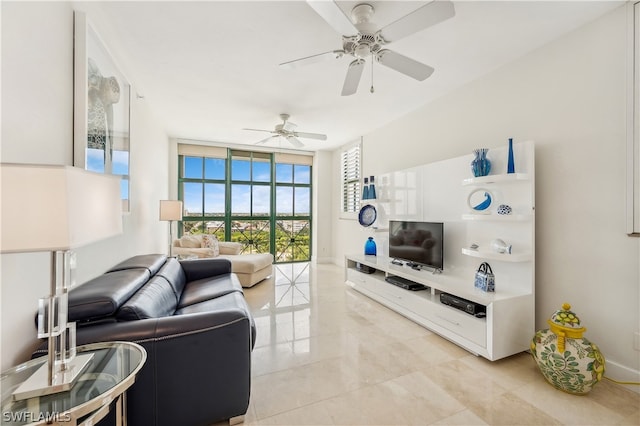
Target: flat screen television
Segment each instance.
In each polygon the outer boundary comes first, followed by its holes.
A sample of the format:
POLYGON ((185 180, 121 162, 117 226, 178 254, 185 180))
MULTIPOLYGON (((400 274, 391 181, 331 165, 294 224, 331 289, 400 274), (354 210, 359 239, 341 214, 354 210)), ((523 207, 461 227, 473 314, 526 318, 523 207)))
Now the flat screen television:
POLYGON ((389 257, 405 262, 409 266, 415 269, 420 269, 424 267, 432 268, 436 271, 442 271, 444 268, 444 224, 440 222, 432 222, 389 220, 389 257))

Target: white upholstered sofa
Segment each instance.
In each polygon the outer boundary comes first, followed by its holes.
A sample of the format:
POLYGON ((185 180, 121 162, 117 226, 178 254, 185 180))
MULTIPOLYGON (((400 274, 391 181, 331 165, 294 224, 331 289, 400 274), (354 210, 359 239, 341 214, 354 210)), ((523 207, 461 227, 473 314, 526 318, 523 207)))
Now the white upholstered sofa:
POLYGON ((183 257, 195 256, 199 258, 209 258, 216 257, 225 258, 231 261, 232 265, 232 272, 236 273, 240 282, 243 287, 250 287, 271 276, 272 272, 273 256, 268 253, 241 254, 243 244, 235 242, 230 242, 218 241, 214 236, 205 234, 197 234, 193 235, 185 235, 180 238, 173 241, 172 253, 176 256, 183 257))

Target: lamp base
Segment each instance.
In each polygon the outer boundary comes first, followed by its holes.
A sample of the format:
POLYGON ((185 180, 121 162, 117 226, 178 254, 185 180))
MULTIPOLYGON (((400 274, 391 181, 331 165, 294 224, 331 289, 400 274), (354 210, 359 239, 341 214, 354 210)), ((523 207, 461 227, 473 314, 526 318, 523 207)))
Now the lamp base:
POLYGON ((67 391, 71 389, 80 375, 86 368, 92 359, 94 354, 90 353, 77 355, 73 360, 69 361, 66 370, 58 370, 55 374, 52 385, 48 385, 48 371, 49 365, 45 363, 13 392, 12 396, 14 401, 16 401, 67 391))

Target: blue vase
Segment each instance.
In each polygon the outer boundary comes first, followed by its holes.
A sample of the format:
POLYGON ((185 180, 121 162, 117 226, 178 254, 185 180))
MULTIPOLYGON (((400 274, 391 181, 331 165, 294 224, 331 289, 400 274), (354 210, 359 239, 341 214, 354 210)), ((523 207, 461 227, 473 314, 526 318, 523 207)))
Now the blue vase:
POLYGON ((489 149, 483 148, 474 150, 475 157, 471 163, 471 167, 474 177, 480 177, 489 175, 491 168, 491 162, 486 156, 489 149))
POLYGON ((369 237, 365 244, 364 253, 366 255, 371 255, 376 256, 377 250, 375 240, 374 242, 373 237, 369 237))
POLYGON ((510 173, 515 173, 514 155, 513 150, 513 139, 509 137, 508 150, 508 158, 507 173, 512 174, 510 173))
POLYGON ((370 176, 369 181, 370 182, 369 191, 368 196, 369 194, 369 199, 376 199, 376 191, 374 181, 374 176, 370 176))
POLYGON ((370 198, 368 180, 369 179, 365 177, 364 180, 364 184, 362 198, 364 200, 366 200, 370 198))

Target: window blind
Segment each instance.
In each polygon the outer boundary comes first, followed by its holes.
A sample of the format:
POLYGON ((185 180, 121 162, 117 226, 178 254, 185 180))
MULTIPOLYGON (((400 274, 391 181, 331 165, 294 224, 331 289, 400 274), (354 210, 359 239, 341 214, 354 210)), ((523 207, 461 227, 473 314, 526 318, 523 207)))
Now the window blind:
MULTIPOLYGON (((214 146, 210 146, 180 143, 178 146, 178 155, 201 157, 226 158, 227 154, 227 148, 214 146)), ((313 165, 313 155, 305 155, 275 152, 275 163, 281 163, 303 165, 313 165)), ((237 154, 241 152, 234 150, 231 154, 237 154)), ((254 152, 254 156, 259 155, 261 153, 254 152)))
POLYGON ((350 213, 359 211, 360 206, 360 177, 361 173, 360 168, 360 145, 358 144, 342 151, 341 158, 342 188, 342 212, 350 213))
POLYGON ((309 165, 309 166, 313 165, 313 156, 307 155, 303 155, 284 153, 275 153, 275 162, 278 163, 290 164, 305 165, 309 165))
POLYGON ((185 144, 180 143, 178 146, 178 154, 185 156, 201 157, 220 158, 227 158, 227 148, 212 146, 185 144))

